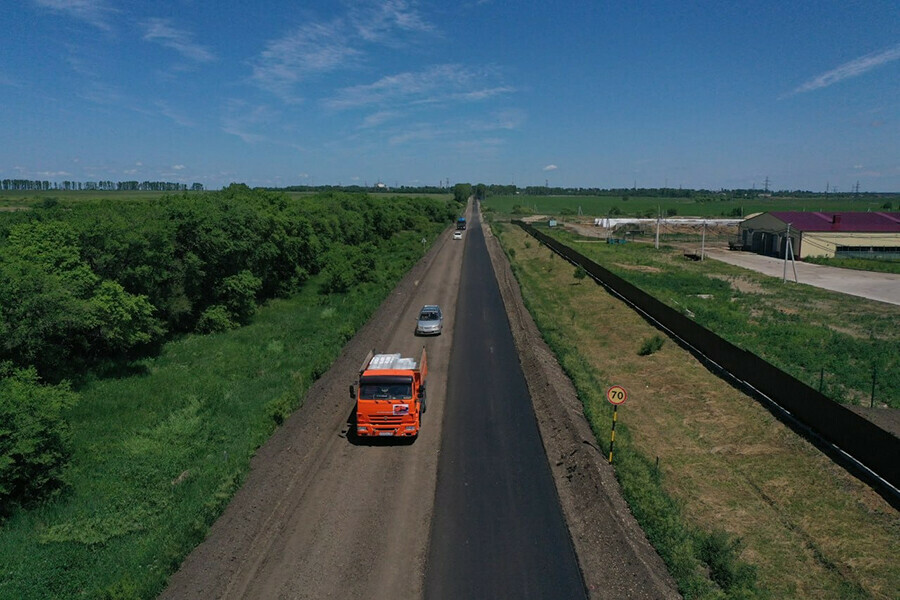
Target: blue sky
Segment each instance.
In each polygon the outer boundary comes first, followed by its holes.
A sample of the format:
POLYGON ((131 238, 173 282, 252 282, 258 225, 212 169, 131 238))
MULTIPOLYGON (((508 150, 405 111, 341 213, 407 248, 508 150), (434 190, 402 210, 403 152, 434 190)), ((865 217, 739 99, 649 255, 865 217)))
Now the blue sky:
POLYGON ((654 2, 447 0, 247 1, 0 0, 5 29, 0 46, 0 178, 90 181, 159 180, 202 183, 212 190, 235 181, 260 186, 344 184, 435 185, 458 182, 591 187, 763 188, 823 190, 900 191, 900 3, 893 1, 654 2))

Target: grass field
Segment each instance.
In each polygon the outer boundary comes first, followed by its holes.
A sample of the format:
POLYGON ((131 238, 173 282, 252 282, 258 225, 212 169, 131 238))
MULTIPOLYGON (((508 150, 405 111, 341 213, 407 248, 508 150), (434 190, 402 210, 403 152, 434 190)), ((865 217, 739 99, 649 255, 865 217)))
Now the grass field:
POLYGON ((628 401, 619 409, 615 461, 616 471, 631 509, 675 576, 686 598, 897 598, 900 591, 900 570, 895 566, 900 546, 900 516, 883 499, 774 419, 765 409, 715 376, 674 343, 665 339, 658 350, 640 355, 659 332, 590 280, 574 278, 574 269, 515 226, 495 225, 522 287, 526 303, 548 343, 575 384, 601 448, 608 450, 612 412, 602 393, 612 383, 628 389, 628 401))
POLYGON ((811 263, 842 268, 900 274, 900 254, 898 257, 893 259, 869 259, 847 258, 808 258, 803 260, 811 263))
POLYGON ((539 214, 558 216, 582 214, 588 216, 604 217, 613 214, 654 217, 671 213, 680 216, 717 217, 740 217, 767 211, 878 211, 887 202, 891 202, 895 210, 900 209, 900 194, 889 199, 862 196, 858 199, 838 196, 813 198, 767 198, 763 197, 745 198, 732 198, 727 193, 702 199, 636 196, 488 196, 483 203, 483 208, 508 216, 512 215, 539 214))
MULTIPOLYGON (((297 296, 262 306, 251 325, 225 333, 204 336, 189 335, 166 345, 160 356, 136 362, 133 374, 89 382, 80 389, 80 401, 68 416, 74 433, 74 455, 65 477, 67 488, 58 497, 30 510, 18 510, 0 528, 0 599, 154 598, 184 557, 198 543, 243 481, 252 455, 283 419, 297 407, 312 382, 327 368, 356 329, 363 324, 394 286, 387 276, 378 282, 360 286, 346 295, 321 295, 313 278, 297 296)), ((380 269, 399 279, 421 254, 420 234, 411 233, 379 256, 380 269)))
POLYGON ((900 409, 900 328, 896 306, 846 295, 805 285, 785 285, 780 280, 713 260, 700 262, 684 260, 682 249, 663 245, 657 251, 652 244, 616 244, 596 243, 596 238, 584 238, 559 228, 544 231, 576 248, 581 253, 736 345, 754 353, 836 400, 847 404, 885 406, 900 409), (876 372, 874 402, 872 396, 873 368, 876 372))
MULTIPOLYGON (((101 200, 143 200, 158 198, 168 194, 197 193, 203 192, 124 191, 80 191, 48 190, 46 191, 0 191, 0 211, 8 211, 28 209, 42 204, 49 201, 55 201, 60 203, 101 200)), ((442 200, 452 199, 453 193, 445 194, 409 194, 418 197, 425 197, 442 200)), ((388 198, 405 195, 399 193, 389 192, 367 194, 375 198, 388 198)), ((292 198, 314 195, 319 192, 284 192, 292 198)))
MULTIPOLYGON (((143 200, 158 198, 168 194, 179 194, 185 192, 141 191, 86 191, 45 190, 47 191, 0 191, 0 210, 11 210, 19 208, 28 208, 49 201, 55 201, 60 203, 101 200, 143 200)), ((200 193, 198 192, 186 192, 190 193, 200 193)))

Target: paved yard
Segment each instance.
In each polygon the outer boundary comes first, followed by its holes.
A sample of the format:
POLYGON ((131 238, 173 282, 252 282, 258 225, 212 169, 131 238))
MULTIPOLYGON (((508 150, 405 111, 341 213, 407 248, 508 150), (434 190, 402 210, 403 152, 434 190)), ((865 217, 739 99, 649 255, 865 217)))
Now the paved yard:
MULTIPOLYGON (((862 271, 811 264, 796 261, 797 282, 830 290, 893 304, 900 305, 900 275, 894 274, 862 271)), ((782 278, 784 274, 784 260, 746 252, 711 249, 706 252, 706 257, 753 270, 775 277, 782 278)), ((790 261, 787 266, 787 274, 788 282, 793 282, 795 275, 790 261)))

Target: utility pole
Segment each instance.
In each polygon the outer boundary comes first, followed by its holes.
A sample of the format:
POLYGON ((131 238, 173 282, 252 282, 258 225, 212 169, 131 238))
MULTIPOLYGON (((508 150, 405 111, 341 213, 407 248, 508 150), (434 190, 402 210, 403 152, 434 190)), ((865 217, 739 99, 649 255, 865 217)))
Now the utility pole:
POLYGON ((702 238, 700 258, 701 262, 704 258, 705 250, 705 240, 706 226, 706 222, 705 218, 703 223, 702 238))
POLYGON ((768 176, 766 176, 765 181, 765 186, 764 190, 766 194, 767 193, 769 192, 769 185, 770 181, 768 176))
POLYGON ((655 243, 655 249, 659 250, 659 242, 660 224, 661 208, 658 204, 658 213, 656 230, 655 243))
POLYGON ((787 264, 789 254, 790 255, 794 276, 795 283, 798 283, 798 279, 792 246, 792 240, 790 236, 791 223, 788 223, 786 233, 783 274, 783 283, 786 282, 787 264))
POLYGON ((786 233, 785 249, 784 253, 783 274, 783 283, 786 282, 787 256, 788 256, 788 246, 790 243, 790 228, 791 224, 788 222, 786 233))

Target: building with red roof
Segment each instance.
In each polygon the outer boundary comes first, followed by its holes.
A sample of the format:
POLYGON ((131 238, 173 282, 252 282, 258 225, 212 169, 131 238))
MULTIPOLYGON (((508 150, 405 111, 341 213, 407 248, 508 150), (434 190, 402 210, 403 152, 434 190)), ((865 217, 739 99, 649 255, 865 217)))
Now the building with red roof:
POLYGON ((820 212, 774 211, 753 216, 746 219, 740 224, 740 235, 744 249, 771 256, 784 257, 789 236, 794 256, 798 258, 843 256, 848 257, 900 257, 900 212, 820 212))

